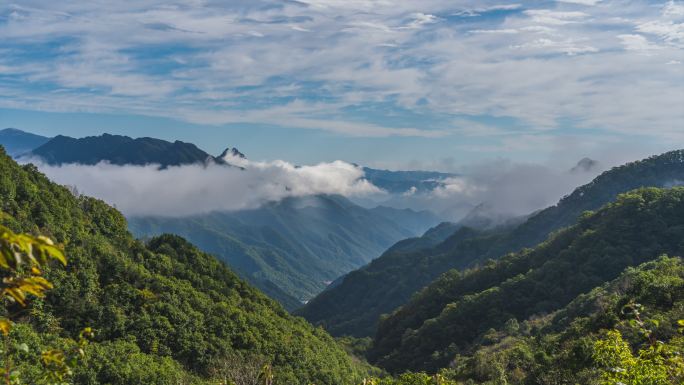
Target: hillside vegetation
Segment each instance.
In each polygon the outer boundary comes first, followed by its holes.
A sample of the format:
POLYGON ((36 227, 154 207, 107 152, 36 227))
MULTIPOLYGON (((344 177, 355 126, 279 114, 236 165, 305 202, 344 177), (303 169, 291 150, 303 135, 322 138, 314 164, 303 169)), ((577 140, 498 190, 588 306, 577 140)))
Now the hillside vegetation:
POLYGON ((342 196, 319 195, 306 197, 292 197, 254 209, 231 212, 216 212, 179 218, 159 217, 129 217, 129 228, 137 237, 145 237, 168 233, 181 235, 205 251, 214 255, 226 263, 239 274, 270 296, 279 301, 290 311, 300 307, 303 303, 325 289, 327 285, 338 277, 367 263, 378 256, 388 247, 399 240, 413 236, 438 222, 431 213, 387 208, 367 209, 357 205, 342 196))
MULTIPOLYGON (((433 245, 427 240, 424 247, 408 248, 396 247, 389 250, 368 265, 347 275, 343 281, 312 300, 298 313, 314 324, 323 326, 334 335, 372 336, 376 332, 377 323, 381 315, 390 312, 409 301, 410 297, 449 269, 463 269, 485 264, 488 259, 494 259, 526 247, 532 247, 546 239, 552 232, 575 223, 584 211, 597 209, 615 199, 618 194, 642 187, 665 187, 684 181, 684 150, 677 150, 614 168, 605 172, 589 183, 578 188, 555 205, 533 215, 519 225, 489 230, 478 230, 462 228, 441 243, 433 245)), ((417 246, 421 242, 412 242, 417 246)))
POLYGON ((532 317, 519 322, 513 317, 499 328, 492 328, 478 338, 470 348, 453 356, 449 368, 441 371, 442 375, 458 383, 491 385, 498 384, 523 385, 591 384, 667 385, 678 384, 684 382, 684 338, 682 334, 684 322, 684 261, 677 257, 662 257, 634 268, 628 268, 617 278, 577 297, 563 308, 547 315, 532 317))
MULTIPOLYGON (((492 329, 503 330, 508 322, 520 322, 554 312, 569 304, 574 298, 618 277, 624 269, 646 262, 662 254, 684 255, 684 188, 663 189, 647 188, 620 195, 615 203, 611 203, 594 213, 584 213, 578 224, 560 232, 535 248, 508 255, 496 262, 491 262, 480 268, 463 272, 449 271, 414 297, 411 301, 381 322, 369 358, 380 366, 394 372, 400 372, 407 369, 435 371, 446 366, 458 354, 470 354, 492 329)), ((676 291, 677 286, 663 288, 676 291)))
MULTIPOLYGON (((20 166, 0 151, 0 210, 8 215, 1 222, 13 231, 45 235, 64 245, 69 262, 66 268, 47 269, 46 276, 55 286, 44 300, 34 300, 19 325, 13 329, 13 337, 26 341, 31 352, 67 337, 75 338, 83 327, 90 326, 95 332, 95 339, 88 347, 86 363, 74 373, 75 382, 81 384, 156 384, 203 383, 209 380, 217 367, 238 357, 272 363, 278 384, 353 384, 362 377, 362 368, 324 330, 314 328, 301 319, 290 316, 282 307, 240 279, 219 261, 176 236, 160 236, 144 244, 128 234, 126 221, 119 212, 98 200, 87 197, 75 197, 65 188, 51 182, 31 165, 20 166)), ((20 359, 21 369, 27 377, 38 363, 20 359)))

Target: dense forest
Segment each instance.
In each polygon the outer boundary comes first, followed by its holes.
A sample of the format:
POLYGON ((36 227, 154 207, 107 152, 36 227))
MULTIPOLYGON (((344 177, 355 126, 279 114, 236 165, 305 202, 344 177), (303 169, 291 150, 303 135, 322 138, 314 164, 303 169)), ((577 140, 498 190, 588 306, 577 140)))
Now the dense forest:
POLYGON ((334 287, 322 293, 297 312, 311 322, 324 327, 333 335, 373 336, 380 316, 406 303, 417 292, 450 269, 463 269, 486 264, 488 259, 494 259, 526 247, 532 247, 546 239, 552 232, 575 223, 584 211, 597 209, 616 198, 618 194, 642 187, 665 187, 684 181, 684 149, 633 162, 608 170, 589 183, 578 188, 569 195, 560 200, 558 204, 536 213, 520 224, 486 230, 446 227, 456 232, 443 242, 435 244, 432 239, 414 239, 392 248, 366 266, 350 273, 334 287))
POLYGON ((595 213, 584 213, 578 224, 560 232, 535 248, 508 255, 498 261, 471 271, 449 271, 413 298, 409 303, 381 322, 370 355, 371 361, 393 372, 409 369, 434 371, 446 366, 456 354, 463 354, 491 328, 502 330, 509 320, 524 321, 531 317, 550 313, 563 307, 575 297, 617 277, 625 268, 643 263, 662 254, 683 255, 684 249, 684 188, 664 189, 648 188, 620 195, 617 201, 606 206, 595 213))
POLYGON ((684 262, 681 258, 662 256, 637 267, 629 267, 615 279, 578 296, 565 306, 551 313, 541 313, 520 321, 513 317, 496 328, 489 328, 465 349, 461 349, 451 357, 446 367, 439 370, 438 378, 411 374, 387 380, 386 384, 425 384, 538 385, 579 384, 606 385, 671 385, 684 383, 684 262))
MULTIPOLYGON (((290 316, 282 307, 240 279, 219 261, 176 236, 161 236, 143 243, 134 239, 128 232, 122 215, 99 200, 82 196, 76 197, 67 189, 51 182, 31 165, 19 166, 2 152, 0 156, 0 200, 4 216, 2 224, 13 231, 47 236, 63 246, 69 262, 65 269, 58 266, 46 270, 45 275, 55 286, 46 298, 33 301, 18 326, 14 328, 11 337, 25 341, 28 351, 39 351, 46 346, 77 336, 85 326, 96 330, 95 339, 88 347, 86 364, 76 367, 73 382, 81 384, 153 384, 200 383, 212 377, 222 361, 233 362, 236 358, 271 363, 278 384, 351 384, 362 378, 365 368, 350 356, 322 329, 313 328, 302 319, 290 316)), ((37 363, 28 359, 26 353, 19 351, 14 360, 25 378, 31 378, 37 363)))
POLYGON ((684 348, 684 339, 681 333, 681 320, 684 316, 684 261, 680 258, 662 257, 634 268, 628 268, 616 279, 578 296, 570 303, 557 311, 528 318, 520 322, 512 317, 500 327, 487 330, 467 354, 454 356, 450 377, 469 380, 478 383, 539 384, 590 384, 594 383, 673 384, 684 380, 684 361, 680 358, 684 348), (656 371, 647 374, 650 378, 638 379, 634 372, 631 382, 626 375, 622 379, 616 368, 629 369, 625 363, 611 362, 612 367, 602 364, 603 343, 608 342, 614 347, 619 347, 615 332, 632 345, 621 353, 635 362, 631 350, 644 352, 644 359, 651 353, 642 349, 649 346, 649 340, 656 341, 664 359, 672 362, 670 373, 663 378, 656 378, 656 371), (611 379, 610 373, 617 375, 611 379))

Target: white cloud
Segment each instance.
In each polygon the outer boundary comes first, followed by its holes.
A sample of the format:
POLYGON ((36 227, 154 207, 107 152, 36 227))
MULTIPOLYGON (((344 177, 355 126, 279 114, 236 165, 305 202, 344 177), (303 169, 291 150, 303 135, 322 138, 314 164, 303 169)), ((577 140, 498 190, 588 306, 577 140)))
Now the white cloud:
POLYGON ((497 29, 489 30, 481 29, 479 30, 473 30, 469 31, 470 33, 491 34, 515 34, 519 33, 519 31, 515 29, 497 29))
POLYGON ((590 7, 555 2, 502 4, 496 1, 436 0, 421 1, 321 0, 275 3, 270 1, 190 2, 151 0, 97 4, 79 1, 30 0, 17 4, 0 4, 0 14, 8 16, 0 26, 0 106, 8 108, 141 114, 168 117, 202 124, 251 123, 324 130, 343 135, 379 137, 392 136, 444 137, 456 133, 446 125, 433 127, 430 118, 437 115, 444 122, 467 115, 509 118, 533 130, 550 130, 565 122, 603 132, 666 136, 676 133, 684 116, 672 101, 681 100, 684 76, 678 67, 661 64, 683 60, 682 2, 614 1, 573 0, 590 7), (406 124, 390 124, 398 109, 426 117, 406 124), (372 118, 356 111, 361 107, 372 110, 372 118), (493 18, 474 16, 505 10, 493 18))
POLYGON ((603 0, 555 0, 562 3, 567 3, 584 5, 591 6, 595 5, 602 1, 603 0))
POLYGON ((512 48, 521 49, 542 49, 546 52, 552 51, 564 53, 568 55, 573 55, 585 53, 593 53, 598 52, 597 48, 587 45, 580 44, 572 40, 560 41, 556 41, 545 38, 540 38, 533 41, 525 43, 520 45, 512 46, 512 48))
POLYGON ((663 15, 667 17, 680 17, 684 16, 684 4, 680 2, 676 2, 671 0, 663 7, 663 15))
POLYGON ((522 4, 506 4, 494 5, 486 7, 473 8, 469 9, 463 9, 452 14, 456 16, 474 17, 479 16, 484 13, 495 11, 509 11, 516 10, 522 8, 522 4))
POLYGON ((408 197, 415 195, 417 191, 417 189, 415 186, 411 186, 408 190, 401 194, 403 195, 401 196, 408 197))
POLYGON ((647 38, 642 35, 634 34, 623 34, 618 36, 621 40, 626 50, 644 51, 657 50, 663 48, 650 42, 649 42, 647 38))
POLYGON ((460 169, 459 176, 440 180, 440 185, 430 192, 417 192, 410 190, 400 196, 379 197, 386 200, 379 203, 396 207, 410 207, 414 209, 430 209, 446 220, 457 221, 467 214, 473 208, 484 203, 492 214, 507 217, 525 215, 554 204, 563 196, 570 193, 578 186, 587 183, 607 166, 601 163, 599 167, 574 173, 569 170, 575 164, 565 165, 567 168, 559 169, 548 166, 530 163, 519 163, 503 159, 469 165, 460 169))
POLYGON ((383 194, 381 190, 363 178, 362 168, 341 161, 298 167, 284 161, 254 162, 232 157, 231 162, 239 164, 246 169, 212 164, 207 166, 191 165, 172 167, 161 170, 156 165, 142 166, 120 166, 102 163, 93 166, 73 164, 58 166, 51 166, 37 162, 38 168, 50 178, 58 183, 77 187, 80 193, 99 198, 114 205, 126 215, 144 215, 183 216, 221 210, 236 210, 257 207, 268 201, 276 201, 286 197, 319 194, 338 194, 350 197, 383 194))
POLYGON ((684 23, 678 23, 668 20, 658 20, 644 23, 637 26, 637 30, 644 33, 656 35, 667 42, 674 43, 684 44, 684 23))
POLYGON ((537 9, 535 10, 529 10, 525 11, 526 15, 530 16, 531 20, 536 23, 554 25, 561 25, 580 22, 589 16, 589 14, 578 11, 559 11, 544 9, 537 9))
POLYGON ((439 18, 433 15, 421 13, 419 12, 412 15, 412 20, 403 28, 413 29, 417 29, 423 27, 424 25, 431 24, 438 22, 439 18))

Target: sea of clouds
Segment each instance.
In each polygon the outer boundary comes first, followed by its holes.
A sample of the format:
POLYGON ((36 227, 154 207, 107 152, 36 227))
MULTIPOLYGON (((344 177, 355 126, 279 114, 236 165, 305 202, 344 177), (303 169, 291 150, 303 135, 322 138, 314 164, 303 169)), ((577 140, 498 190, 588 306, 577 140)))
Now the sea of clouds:
POLYGON ((350 197, 383 194, 381 190, 363 178, 363 170, 359 167, 346 162, 338 161, 307 166, 297 166, 284 161, 256 162, 235 158, 233 164, 238 163, 240 167, 231 167, 212 163, 161 168, 157 165, 114 165, 104 162, 94 165, 69 164, 56 166, 46 164, 34 159, 30 161, 56 183, 76 187, 79 193, 99 198, 115 206, 127 216, 159 215, 164 216, 182 216, 217 211, 235 210, 255 208, 269 201, 277 201, 284 198, 320 194, 338 194, 350 197))
POLYGON ((289 197, 300 197, 321 194, 335 194, 347 197, 362 205, 370 207, 381 204, 393 207, 432 211, 444 220, 455 221, 466 215, 474 207, 482 203, 486 204, 490 212, 506 216, 524 215, 556 203, 559 198, 571 192, 576 187, 589 181, 602 170, 598 167, 573 173, 569 168, 560 170, 545 165, 498 160, 484 162, 464 167, 458 176, 440 180, 438 186, 430 191, 417 193, 411 189, 401 194, 390 194, 365 179, 362 167, 343 161, 325 162, 312 165, 298 166, 282 160, 268 161, 255 161, 228 155, 225 159, 231 166, 212 163, 161 168, 157 165, 115 165, 104 162, 94 165, 67 164, 58 166, 45 164, 38 159, 24 159, 37 165, 40 170, 57 183, 75 187, 79 193, 99 198, 115 206, 127 216, 184 216, 217 211, 229 211, 257 208, 267 202, 277 201, 289 197))

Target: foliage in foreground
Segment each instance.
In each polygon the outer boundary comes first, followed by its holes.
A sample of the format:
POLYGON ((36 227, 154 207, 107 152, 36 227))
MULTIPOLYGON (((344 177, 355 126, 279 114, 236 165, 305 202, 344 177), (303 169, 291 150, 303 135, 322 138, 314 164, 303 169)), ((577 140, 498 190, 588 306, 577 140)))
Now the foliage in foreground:
MULTIPOLYGON (((562 309, 544 316, 538 316, 519 322, 513 319, 500 329, 492 329, 479 339, 473 349, 455 356, 443 374, 453 379, 474 384, 545 385, 568 384, 618 384, 615 382, 600 382, 606 373, 633 372, 629 369, 637 366, 620 362, 639 364, 642 350, 656 345, 663 357, 674 357, 667 352, 684 353, 684 339, 677 324, 684 318, 684 261, 680 258, 662 257, 656 261, 646 263, 636 268, 629 268, 618 278, 578 297, 562 309), (641 327, 630 310, 635 302, 641 304, 641 318, 650 321, 641 327), (617 335, 628 346, 632 359, 622 353, 628 352, 616 340, 617 335), (648 335, 644 334, 643 329, 649 330, 648 335)), ((672 366, 667 359, 663 359, 661 370, 669 371, 672 366)), ((652 384, 648 382, 633 382, 632 384, 652 384)))
MULTIPOLYGON (((593 359, 601 369, 600 380, 601 385, 623 384, 628 385, 663 385, 684 383, 684 341, 680 337, 674 338, 670 341, 659 340, 654 330, 661 324, 658 319, 643 318, 641 304, 628 304, 625 308, 633 318, 629 322, 631 328, 643 337, 644 342, 635 354, 628 342, 624 340, 621 331, 613 329, 607 332, 606 337, 595 342, 593 359)), ((681 332, 684 331, 684 320, 677 320, 681 332)))
MULTIPOLYGON (((2 302, 0 320, 0 331, 4 343, 0 351, 1 358, 0 377, 6 385, 63 383, 72 376, 73 370, 85 354, 84 350, 93 333, 90 328, 85 328, 79 335, 78 342, 67 339, 60 342, 64 348, 52 348, 38 353, 31 349, 20 333, 15 332, 15 320, 20 318, 31 297, 43 298, 47 290, 54 288, 52 283, 43 277, 42 269, 46 268, 51 260, 56 260, 66 265, 67 261, 62 251, 49 238, 42 236, 35 237, 27 234, 17 234, 0 224, 0 271, 2 275, 0 298, 2 302), (18 359, 40 361, 31 374, 23 375, 14 363, 18 359)), ((5 215, 0 211, 0 218, 5 215)))
MULTIPOLYGON (((16 304, 22 309, 27 306, 31 297, 44 298, 47 290, 52 289, 53 285, 43 277, 41 269, 45 269, 51 259, 57 260, 65 266, 67 261, 61 250, 49 238, 42 236, 35 237, 25 234, 16 234, 4 226, 0 225, 0 268, 4 273, 1 295, 4 302, 2 307, 3 315, 0 319, 0 328, 4 341, 0 371, 0 376, 6 385, 35 384, 62 384, 71 383, 74 370, 84 357, 87 348, 94 355, 92 365, 98 365, 105 359, 97 347, 92 349, 88 348, 88 339, 93 337, 92 329, 88 327, 79 334, 78 342, 63 338, 58 343, 62 346, 69 346, 68 350, 55 348, 42 351, 39 355, 33 354, 27 343, 38 336, 26 324, 22 324, 15 330, 13 318, 17 318, 21 312, 10 314, 16 304), (27 373, 21 373, 15 366, 13 361, 22 361, 27 373)), ((214 359, 209 366, 210 382, 219 385, 273 385, 275 380, 275 373, 270 363, 262 356, 234 353, 222 358, 214 359)), ((439 375, 432 376, 422 373, 407 373, 395 378, 388 377, 363 379, 363 385, 450 385, 455 383, 439 375)), ((159 372, 151 371, 156 365, 150 367, 138 367, 138 374, 127 373, 126 378, 141 383, 150 383, 159 372)), ((135 355, 137 353, 135 348, 117 352, 120 357, 135 355)), ((125 362, 119 362, 120 367, 108 367, 120 373, 127 366, 125 362)), ((369 341, 348 341, 348 343, 365 344, 369 341)), ((173 373, 175 368, 172 364, 168 369, 173 373)))

